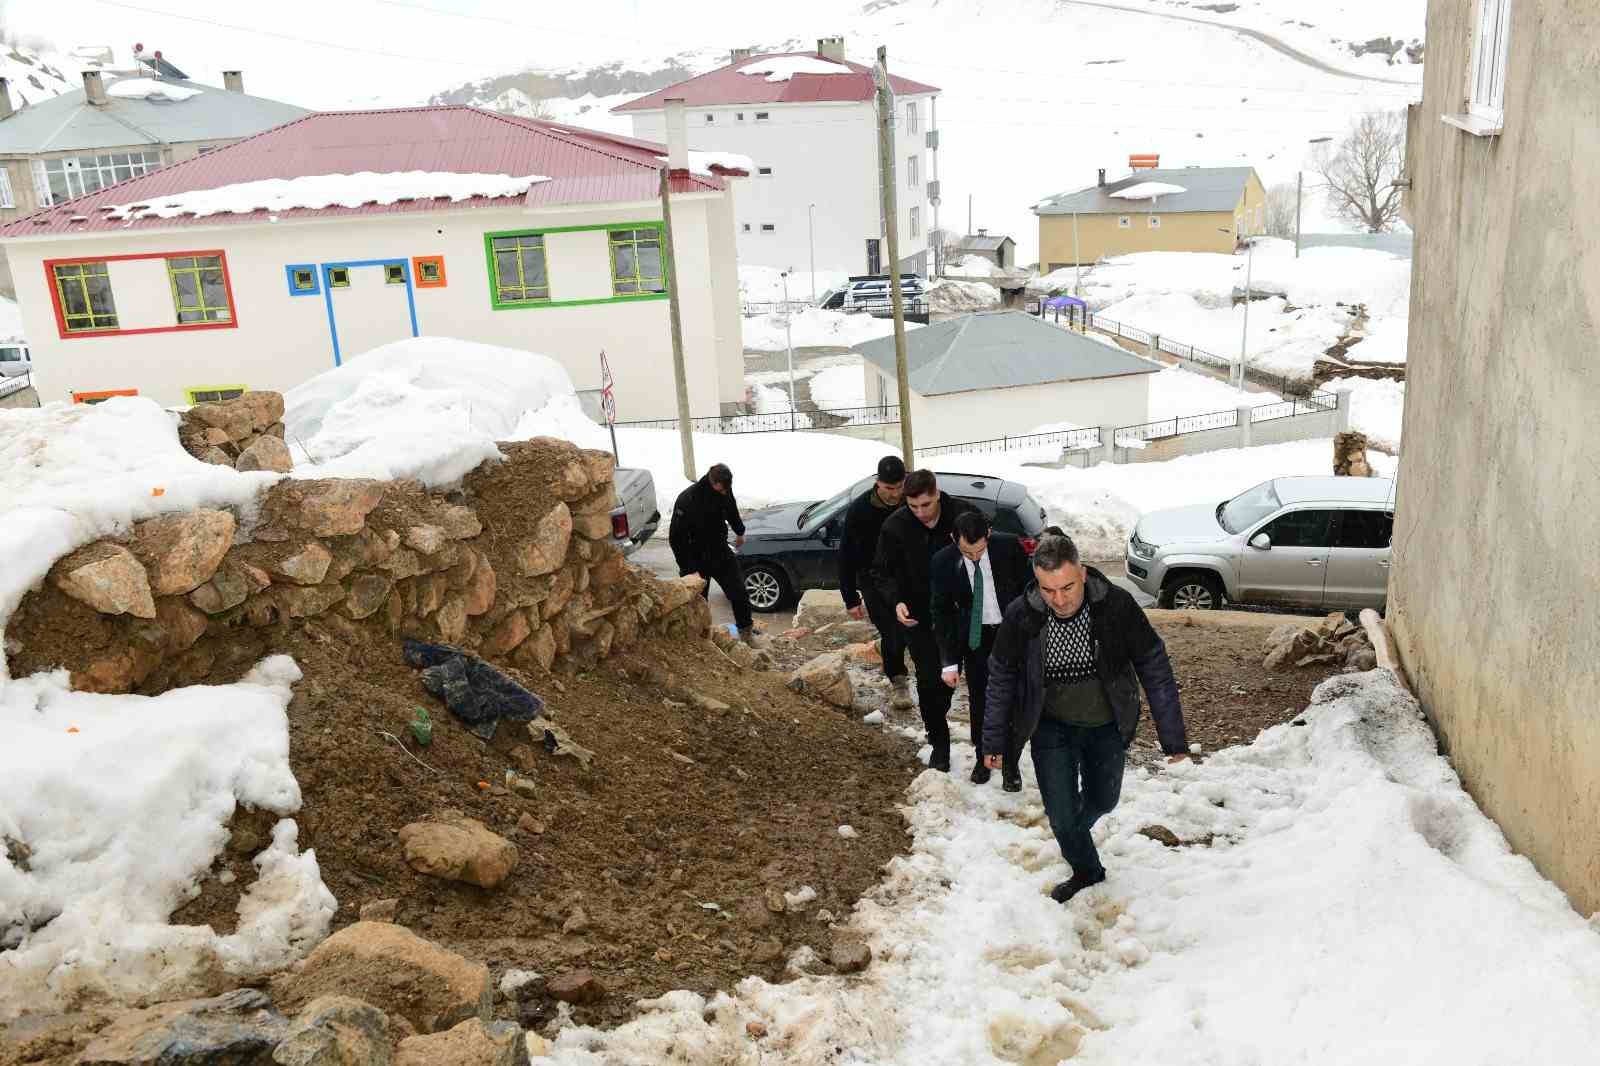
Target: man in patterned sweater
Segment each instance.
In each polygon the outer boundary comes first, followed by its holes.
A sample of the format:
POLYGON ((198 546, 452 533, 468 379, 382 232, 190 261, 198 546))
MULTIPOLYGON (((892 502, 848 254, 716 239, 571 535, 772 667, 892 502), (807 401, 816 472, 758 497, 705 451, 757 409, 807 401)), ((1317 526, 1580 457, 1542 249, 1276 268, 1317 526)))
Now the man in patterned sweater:
MULTIPOLYGON (((1009 738, 1018 745, 1029 740, 1042 801, 1064 858, 1072 868, 1071 878, 1052 889, 1051 897, 1064 904, 1082 890, 1105 880, 1106 874, 1090 834, 1093 824, 1118 803, 1126 756, 1140 717, 1140 686, 1149 702, 1161 747, 1172 763, 1189 757, 1176 680, 1163 643, 1131 595, 1110 583, 1097 569, 1083 566, 1072 540, 1053 527, 1041 538, 1032 560, 1035 583, 1006 609, 990 661, 984 751, 1000 752, 1009 738)), ((1001 767, 1000 754, 984 757, 991 768, 1001 767)))

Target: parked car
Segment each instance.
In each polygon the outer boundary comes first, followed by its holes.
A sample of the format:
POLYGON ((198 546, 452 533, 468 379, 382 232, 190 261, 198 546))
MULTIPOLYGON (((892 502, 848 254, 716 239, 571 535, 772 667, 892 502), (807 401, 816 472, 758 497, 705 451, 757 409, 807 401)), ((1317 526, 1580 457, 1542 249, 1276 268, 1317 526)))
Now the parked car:
MULTIPOLYGON (((844 291, 843 309, 847 311, 888 312, 892 310, 891 279, 886 275, 852 277, 844 291)), ((921 303, 925 298, 925 282, 916 274, 901 274, 902 299, 907 303, 921 303)))
POLYGON ((31 350, 24 344, 13 343, 0 344, 0 377, 19 377, 31 373, 31 350))
MULTIPOLYGON (((793 602, 804 590, 838 588, 837 554, 845 513, 850 503, 875 482, 871 475, 847 487, 828 500, 784 505, 758 510, 745 515, 746 540, 739 552, 753 609, 772 613, 793 602)), ((1019 536, 1030 555, 1046 524, 1044 511, 1022 485, 991 476, 941 472, 937 474, 941 490, 976 505, 992 518, 996 529, 1019 536)))
POLYGON ((828 310, 843 310, 848 285, 826 290, 819 299, 817 305, 819 309, 828 310))
POLYGON ((618 468, 613 472, 618 504, 611 512, 613 543, 626 555, 634 552, 653 536, 660 524, 660 514, 657 506, 653 475, 646 469, 618 468))
POLYGON ((1129 578, 1164 608, 1217 609, 1228 603, 1350 610, 1370 607, 1382 611, 1386 604, 1393 520, 1391 479, 1330 477, 1283 477, 1262 483, 1225 502, 1150 512, 1139 521, 1126 548, 1126 566, 1129 578))

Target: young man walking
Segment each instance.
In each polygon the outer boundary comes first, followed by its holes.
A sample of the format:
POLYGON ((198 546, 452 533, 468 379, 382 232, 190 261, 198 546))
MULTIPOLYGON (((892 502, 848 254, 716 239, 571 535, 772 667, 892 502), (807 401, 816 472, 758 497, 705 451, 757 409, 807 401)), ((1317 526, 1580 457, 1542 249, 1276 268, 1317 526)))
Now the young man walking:
MULTIPOLYGON (((988 783, 992 769, 985 765, 983 731, 989 673, 988 662, 1006 608, 1021 595, 1032 580, 1028 558, 1019 540, 1007 534, 992 532, 990 519, 979 511, 964 513, 954 522, 955 542, 942 548, 932 559, 930 613, 943 664, 942 681, 953 690, 964 672, 967 680, 971 737, 977 758, 970 779, 977 784, 988 783)), ((1009 742, 993 752, 1002 756, 1002 781, 1005 791, 1020 792, 1019 748, 1009 742)))
POLYGON ((710 582, 715 579, 730 602, 741 638, 747 642, 753 637, 753 618, 738 558, 728 544, 727 537, 730 527, 735 535, 735 547, 743 546, 745 527, 732 491, 732 473, 729 467, 719 463, 711 467, 701 479, 683 491, 675 502, 669 534, 669 541, 681 575, 697 573, 707 581, 703 594, 708 594, 710 582))
POLYGON ((942 681, 943 663, 933 628, 930 607, 930 574, 932 557, 952 540, 955 520, 976 508, 941 491, 933 471, 915 470, 905 479, 905 508, 891 514, 880 531, 874 568, 878 589, 884 601, 891 604, 915 666, 919 710, 932 750, 929 767, 947 773, 950 768, 950 738, 946 719, 953 689, 942 681))
POLYGON ((1032 741, 1032 757, 1045 809, 1064 858, 1072 868, 1071 878, 1052 889, 1051 897, 1064 904, 1082 890, 1105 880, 1106 873, 1091 837, 1092 825, 1119 802, 1126 754, 1140 719, 1140 686, 1148 700, 1162 750, 1172 763, 1189 758, 1178 689, 1164 645, 1131 595, 1110 583, 1098 570, 1082 565, 1072 539, 1053 529, 1040 539, 1031 562, 1036 584, 1008 607, 991 656, 985 741, 989 766, 1000 767, 1002 743, 1032 741))
POLYGON ((906 668, 904 640, 891 603, 885 602, 877 590, 873 569, 879 534, 886 519, 903 504, 906 473, 903 461, 897 455, 887 455, 879 461, 874 484, 853 501, 847 510, 838 550, 838 566, 841 597, 852 618, 868 617, 880 635, 880 647, 884 670, 893 688, 892 706, 902 709, 912 707, 906 668))

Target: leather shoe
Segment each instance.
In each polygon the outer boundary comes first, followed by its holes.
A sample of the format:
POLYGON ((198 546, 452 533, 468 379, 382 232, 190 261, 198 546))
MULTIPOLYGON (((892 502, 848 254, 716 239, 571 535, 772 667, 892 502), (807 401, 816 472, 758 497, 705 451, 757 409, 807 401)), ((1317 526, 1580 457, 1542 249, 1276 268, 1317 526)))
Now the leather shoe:
POLYGON ((1092 886, 1103 882, 1106 878, 1105 872, 1101 870, 1091 875, 1084 875, 1075 872, 1068 881, 1059 884, 1053 888, 1050 894, 1053 900, 1065 904, 1080 892, 1092 886))
POLYGON ((929 767, 935 770, 948 773, 951 768, 950 756, 948 750, 941 751, 935 750, 930 757, 929 767))
POLYGON ((984 765, 981 760, 976 763, 971 773, 970 778, 972 783, 981 785, 988 783, 991 777, 991 771, 988 767, 984 765))
POLYGON ((1016 793, 1022 791, 1022 780, 1020 775, 1003 777, 1003 791, 1011 793, 1016 793))

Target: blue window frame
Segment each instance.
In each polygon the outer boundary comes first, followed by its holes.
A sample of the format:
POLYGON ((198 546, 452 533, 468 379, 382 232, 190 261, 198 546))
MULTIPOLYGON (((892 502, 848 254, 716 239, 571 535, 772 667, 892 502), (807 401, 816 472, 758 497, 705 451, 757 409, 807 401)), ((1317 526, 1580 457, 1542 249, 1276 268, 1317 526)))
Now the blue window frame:
POLYGON ((290 295, 295 296, 321 295, 320 272, 316 264, 291 264, 286 266, 286 278, 290 295))

